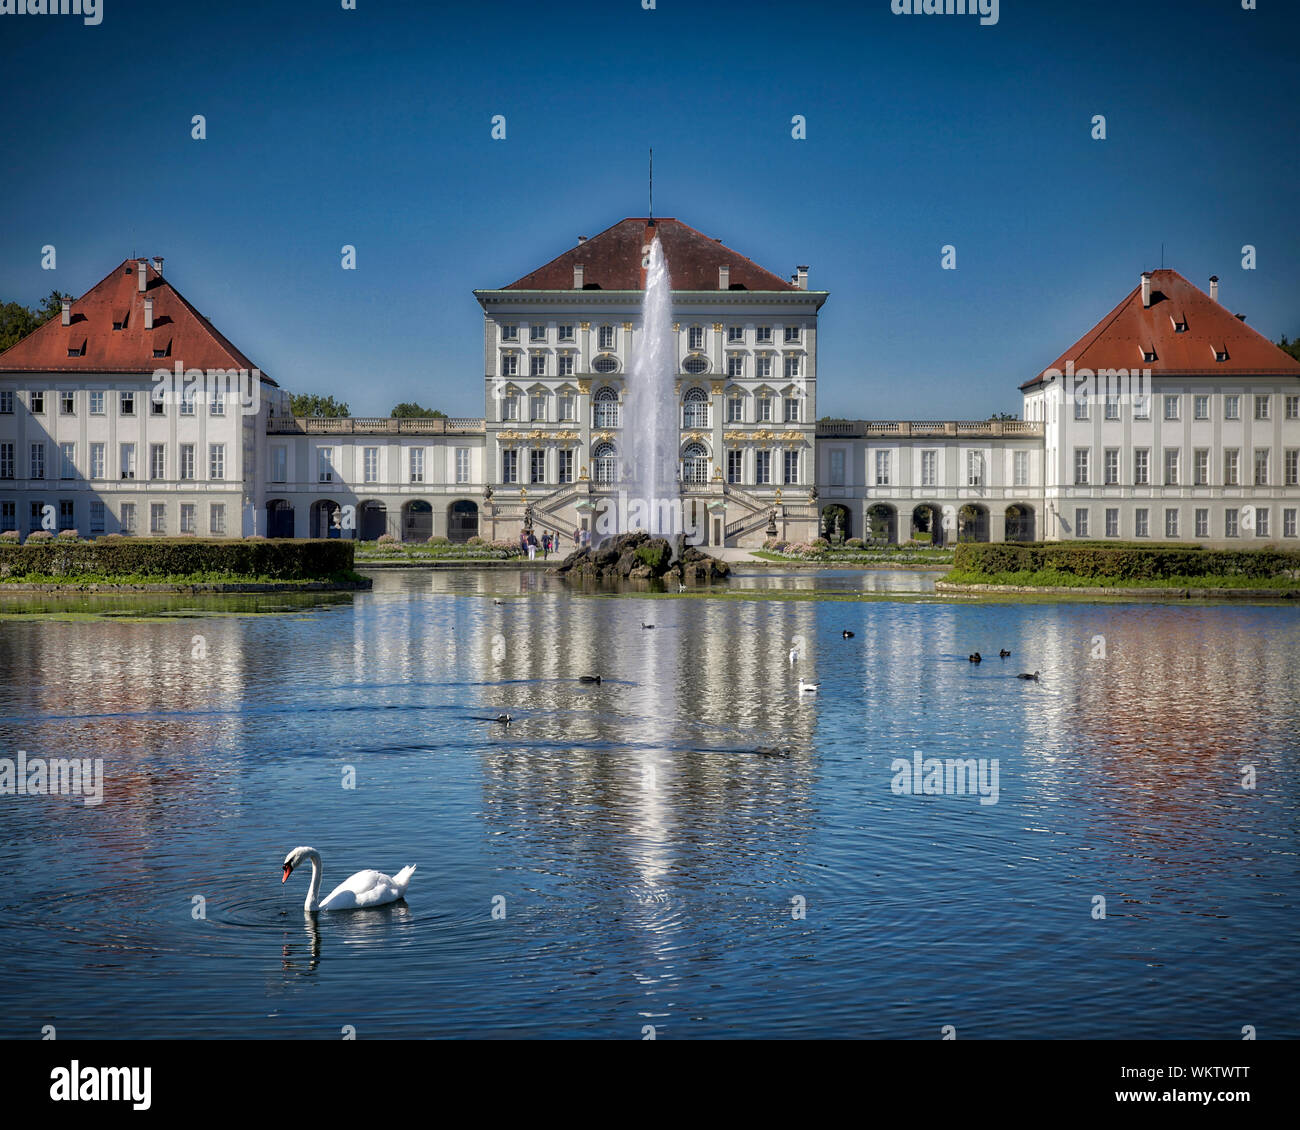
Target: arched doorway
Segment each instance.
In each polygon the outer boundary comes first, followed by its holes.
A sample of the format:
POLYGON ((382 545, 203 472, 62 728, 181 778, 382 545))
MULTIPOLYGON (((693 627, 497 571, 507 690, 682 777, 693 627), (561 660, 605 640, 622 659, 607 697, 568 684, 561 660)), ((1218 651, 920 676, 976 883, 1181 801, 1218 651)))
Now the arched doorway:
POLYGON ((372 500, 361 504, 358 516, 359 540, 366 541, 376 540, 382 535, 388 532, 387 509, 384 503, 372 500))
POLYGON ((320 500, 312 504, 310 515, 310 536, 314 538, 342 537, 341 522, 341 509, 338 503, 331 500, 320 500))
POLYGON ((886 544, 894 544, 897 539, 897 513, 893 507, 879 503, 870 507, 867 513, 869 529, 866 535, 873 542, 882 542, 886 544))
POLYGON ((599 484, 612 484, 618 480, 616 448, 611 444, 606 442, 596 446, 592 453, 593 475, 594 481, 599 484))
POLYGON ((1035 513, 1032 507, 1021 505, 1012 505, 1007 508, 1005 514, 1005 540, 1009 542, 1031 542, 1035 540, 1035 513))
POLYGON ((682 453, 681 479, 683 483, 706 484, 709 480, 709 470, 710 462, 708 452, 703 444, 697 442, 686 445, 682 453))
POLYGON ((266 537, 271 538, 294 538, 294 510, 292 504, 283 499, 277 499, 266 502, 266 537))
POLYGON ((945 544, 945 534, 941 511, 937 505, 923 504, 914 508, 911 519, 911 537, 914 541, 926 543, 939 547, 945 544))
POLYGON ((430 503, 423 500, 412 500, 403 506, 403 540, 414 541, 427 541, 433 532, 433 511, 430 503))
POLYGON ((845 539, 851 536, 850 512, 844 505, 832 504, 823 508, 820 516, 819 531, 820 535, 835 544, 842 544, 845 539))
POLYGON ((448 536, 450 541, 462 543, 479 533, 479 514, 477 504, 467 500, 459 500, 451 504, 448 509, 448 536))
POLYGON ((987 542, 989 538, 989 515, 985 507, 967 503, 961 507, 958 513, 958 522, 957 541, 962 542, 987 542))

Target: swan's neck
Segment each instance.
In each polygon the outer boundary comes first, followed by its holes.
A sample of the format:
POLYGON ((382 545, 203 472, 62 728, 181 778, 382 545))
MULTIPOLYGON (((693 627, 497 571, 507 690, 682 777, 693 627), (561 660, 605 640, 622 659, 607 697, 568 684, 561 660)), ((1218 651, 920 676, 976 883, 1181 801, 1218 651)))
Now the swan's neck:
POLYGON ((304 905, 305 911, 309 913, 315 912, 319 909, 318 897, 322 879, 321 856, 313 849, 308 856, 312 865, 312 879, 304 905))

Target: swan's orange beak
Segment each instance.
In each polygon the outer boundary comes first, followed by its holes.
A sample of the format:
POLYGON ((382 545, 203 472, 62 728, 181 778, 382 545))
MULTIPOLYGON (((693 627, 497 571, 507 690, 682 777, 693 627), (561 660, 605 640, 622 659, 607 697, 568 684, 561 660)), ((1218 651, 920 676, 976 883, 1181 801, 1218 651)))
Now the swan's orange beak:
POLYGON ((291 873, 292 867, 290 864, 286 863, 283 869, 282 884, 285 882, 291 873))

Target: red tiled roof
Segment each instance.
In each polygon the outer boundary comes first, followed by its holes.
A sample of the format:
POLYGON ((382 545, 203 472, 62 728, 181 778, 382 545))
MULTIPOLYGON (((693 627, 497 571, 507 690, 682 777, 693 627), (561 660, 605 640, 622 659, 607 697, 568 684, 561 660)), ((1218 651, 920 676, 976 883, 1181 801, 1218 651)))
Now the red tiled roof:
MULTIPOLYGON (((180 363, 187 369, 255 369, 255 365, 205 318, 148 262, 146 266, 146 291, 139 294, 137 259, 127 259, 92 289, 71 304, 71 324, 65 327, 59 314, 0 355, 0 372, 149 372, 180 363), (153 298, 153 330, 145 330, 144 298, 153 298), (154 351, 171 347, 165 358, 154 358, 154 351), (115 331, 112 326, 125 318, 125 328, 115 331), (80 356, 69 356, 69 350, 82 346, 80 356)), ((276 383, 262 374, 267 383, 276 383)))
MULTIPOLYGON (((1122 302, 1048 368, 1064 371, 1067 360, 1077 369, 1150 369, 1153 374, 1207 376, 1231 374, 1285 375, 1300 377, 1300 363, 1172 269, 1151 271, 1151 306, 1143 308, 1140 283, 1122 302), (1156 360, 1144 362, 1143 351, 1154 349, 1156 360), (1227 349, 1227 361, 1215 361, 1215 352, 1227 349), (1174 322, 1186 322, 1186 330, 1178 333, 1174 322)), ((1026 389, 1042 382, 1045 370, 1020 387, 1026 389)))
POLYGON ((658 234, 667 260, 673 290, 719 290, 719 266, 729 266, 731 287, 753 291, 796 291, 795 285, 672 217, 656 218, 627 218, 562 254, 502 290, 573 290, 575 264, 584 266, 584 287, 608 290, 639 290, 644 288, 643 248, 658 234))

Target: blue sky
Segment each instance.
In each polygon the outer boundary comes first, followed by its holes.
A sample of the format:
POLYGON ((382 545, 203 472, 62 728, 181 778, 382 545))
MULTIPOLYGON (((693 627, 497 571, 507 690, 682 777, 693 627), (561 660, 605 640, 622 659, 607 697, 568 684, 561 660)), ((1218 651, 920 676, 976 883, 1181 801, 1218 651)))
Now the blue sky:
POLYGON ((994 27, 967 16, 894 16, 888 0, 801 4, 618 0, 441 5, 358 0, 355 12, 332 0, 239 3, 103 0, 103 23, 88 28, 77 17, 0 15, 0 183, 7 217, 0 229, 0 299, 33 303, 54 287, 80 295, 130 253, 166 256, 166 272, 186 296, 282 386, 346 398, 355 414, 383 414, 403 399, 470 416, 483 412, 481 312, 470 290, 507 284, 587 236, 646 208, 646 149, 655 147, 655 214, 677 217, 782 275, 807 262, 812 287, 832 291, 821 320, 819 414, 874 418, 980 417, 1021 407, 1016 386, 1054 359, 1163 259, 1201 288, 1218 273, 1224 302, 1271 338, 1300 335, 1300 178, 1296 178, 1300 72, 1294 60, 1300 4, 1270 0, 1247 12, 1238 0, 1002 0, 994 27), (58 271, 40 270, 41 245, 57 246, 58 271), (342 244, 356 245, 359 270, 340 270, 342 244), (206 115, 208 140, 190 140, 190 118, 206 115), (940 270, 942 245, 957 247, 957 271, 940 270), (1091 140, 1092 115, 1106 115, 1108 140, 1091 140), (506 115, 507 140, 490 139, 492 115, 506 115), (1241 269, 1242 245, 1257 247, 1258 269, 1241 269), (791 138, 792 115, 806 115, 807 141, 791 138))

